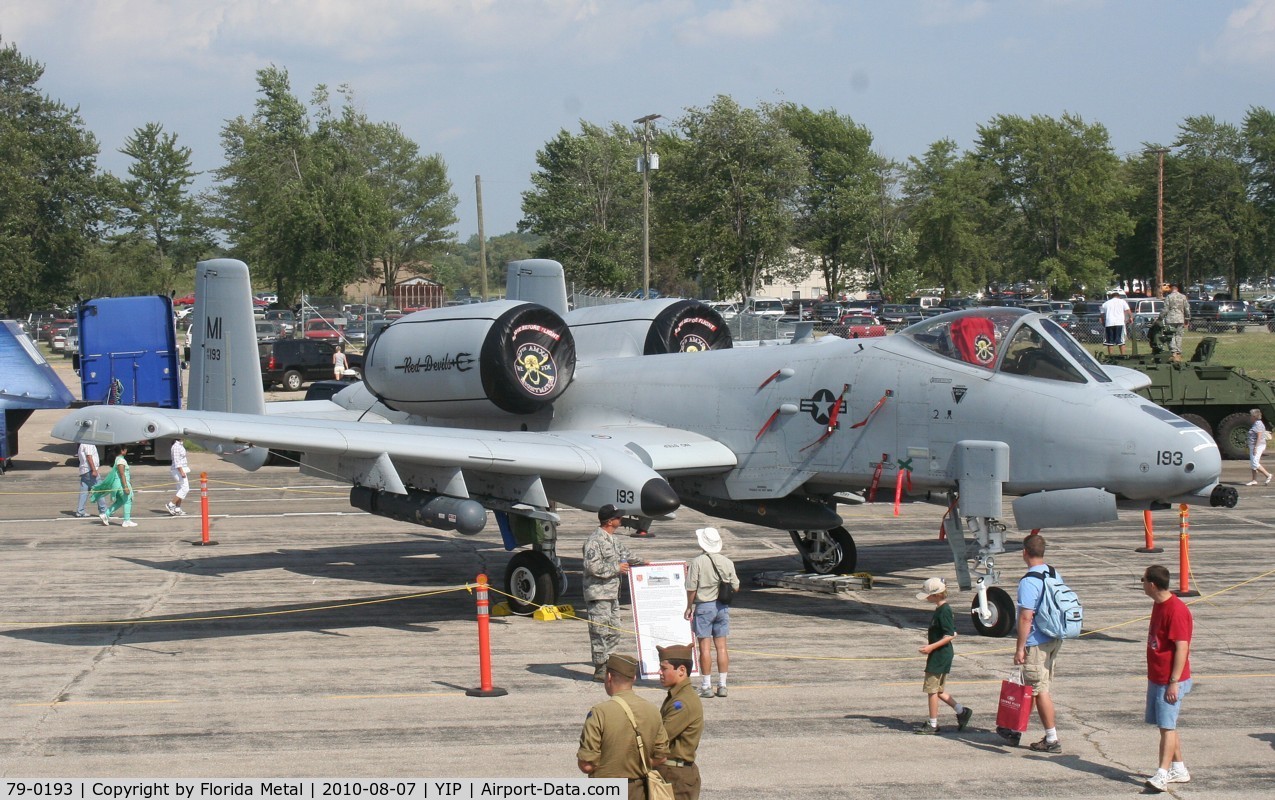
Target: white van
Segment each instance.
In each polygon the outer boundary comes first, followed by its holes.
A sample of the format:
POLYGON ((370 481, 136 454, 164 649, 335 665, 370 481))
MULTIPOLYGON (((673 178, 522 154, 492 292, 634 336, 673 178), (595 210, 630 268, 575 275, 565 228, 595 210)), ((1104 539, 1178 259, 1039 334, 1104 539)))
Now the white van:
POLYGON ((905 299, 905 304, 912 305, 917 305, 923 309, 936 308, 942 305, 942 298, 935 296, 920 296, 905 299))
POLYGON ((750 297, 747 301, 744 313, 756 316, 779 318, 786 314, 782 301, 776 297, 750 297))

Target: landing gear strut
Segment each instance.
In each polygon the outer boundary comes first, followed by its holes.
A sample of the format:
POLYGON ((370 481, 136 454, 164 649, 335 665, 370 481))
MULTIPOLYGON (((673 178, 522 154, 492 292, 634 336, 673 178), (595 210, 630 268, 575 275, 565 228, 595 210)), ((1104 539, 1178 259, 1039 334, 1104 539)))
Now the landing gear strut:
POLYGON ((532 549, 518 552, 511 559, 506 569, 504 581, 504 591, 509 595, 507 599, 511 612, 520 615, 531 615, 540 605, 556 605, 567 589, 567 578, 560 565, 556 553, 556 523, 544 521, 538 523, 541 527, 540 535, 534 537, 531 545, 532 549))
POLYGON ((959 587, 964 590, 975 589, 976 593, 971 605, 971 615, 976 630, 981 636, 1004 637, 1013 630, 1016 620, 1016 605, 1007 592, 994 585, 1000 580, 1000 573, 995 564, 995 555, 1005 552, 1004 543, 1005 525, 990 517, 959 517, 955 503, 943 523, 946 537, 952 549, 959 587), (979 549, 974 557, 977 580, 972 582, 965 533, 967 529, 972 532, 979 549))
POLYGON ((857 550, 852 536, 841 526, 830 530, 791 530, 790 535, 794 543, 798 547, 805 571, 825 575, 854 573, 857 563, 857 550))

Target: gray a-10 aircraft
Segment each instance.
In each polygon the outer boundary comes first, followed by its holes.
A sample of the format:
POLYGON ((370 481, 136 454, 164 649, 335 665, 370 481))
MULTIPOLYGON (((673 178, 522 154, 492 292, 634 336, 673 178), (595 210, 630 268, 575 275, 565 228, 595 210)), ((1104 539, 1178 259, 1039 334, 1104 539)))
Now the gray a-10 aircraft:
POLYGON ((1051 318, 1014 308, 982 308, 935 316, 887 337, 854 340, 798 334, 790 344, 735 348, 719 314, 696 300, 653 300, 567 312, 561 265, 544 260, 509 264, 509 295, 522 298, 419 311, 396 320, 373 339, 365 354, 363 380, 328 400, 265 404, 259 370, 248 268, 225 258, 197 266, 189 411, 100 405, 72 412, 53 428, 58 438, 104 444, 162 437, 189 437, 248 469, 262 465, 270 448, 300 451, 303 473, 350 482, 352 505, 376 514, 467 534, 479 533, 494 510, 508 549, 531 543, 510 560, 504 582, 516 611, 556 601, 566 584, 554 546, 557 503, 592 510, 614 503, 639 529, 672 517, 682 504, 716 517, 790 531, 808 569, 823 573, 854 572, 857 551, 836 510, 852 493, 877 484, 890 493, 904 469, 912 492, 947 492, 953 506, 945 524, 962 590, 972 588, 966 533, 977 543, 973 622, 984 635, 1004 635, 1014 626, 1014 601, 998 586, 994 556, 1003 551, 1002 493, 1014 495, 1013 512, 1019 529, 1052 528, 1114 520, 1118 508, 1147 509, 1182 503, 1234 506, 1236 491, 1218 484, 1222 459, 1208 434, 1133 393, 1146 380, 1139 372, 1098 363, 1051 318))

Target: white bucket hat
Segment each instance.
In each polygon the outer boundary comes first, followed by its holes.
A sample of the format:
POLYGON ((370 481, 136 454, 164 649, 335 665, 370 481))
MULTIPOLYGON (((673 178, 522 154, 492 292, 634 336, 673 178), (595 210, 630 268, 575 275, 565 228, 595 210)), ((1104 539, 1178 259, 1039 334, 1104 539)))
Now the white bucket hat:
POLYGON ((924 582, 922 586, 922 590, 915 595, 917 600, 924 600, 933 595, 942 593, 946 591, 946 584, 941 578, 935 577, 931 577, 924 582))
POLYGON ((704 552, 712 554, 720 552, 722 548, 722 540, 716 528, 710 527, 695 530, 695 534, 699 545, 704 552))

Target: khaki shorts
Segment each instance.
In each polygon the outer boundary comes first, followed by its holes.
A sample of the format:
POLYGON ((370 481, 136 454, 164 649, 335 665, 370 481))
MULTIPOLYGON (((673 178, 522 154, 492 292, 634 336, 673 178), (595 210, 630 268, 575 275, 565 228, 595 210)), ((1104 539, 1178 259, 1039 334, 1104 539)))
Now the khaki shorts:
POLYGON ((947 674, 935 674, 926 672, 924 677, 923 692, 928 695, 944 693, 944 691, 947 674))
POLYGON ((1030 646, 1026 648, 1026 658, 1023 666, 1024 682, 1032 687, 1036 695, 1048 693, 1052 682, 1056 657, 1061 645, 1061 640, 1052 640, 1037 646, 1030 646))

